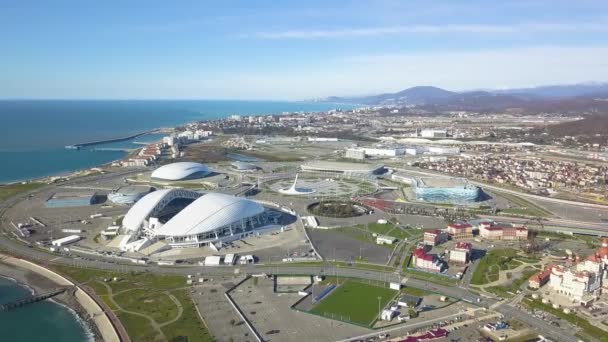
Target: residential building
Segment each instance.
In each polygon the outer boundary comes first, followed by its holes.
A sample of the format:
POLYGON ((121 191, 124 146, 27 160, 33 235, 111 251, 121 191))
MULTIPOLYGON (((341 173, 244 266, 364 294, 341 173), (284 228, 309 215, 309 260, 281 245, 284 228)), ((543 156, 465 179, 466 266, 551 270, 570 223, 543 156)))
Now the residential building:
POLYGON ((473 227, 471 224, 465 223, 462 223, 458 224, 449 224, 447 227, 447 233, 454 239, 472 238, 473 236, 473 227))
POLYGON ((448 234, 442 230, 436 229, 434 230, 425 231, 423 239, 424 244, 432 246, 436 246, 448 240, 448 234))
POLYGON ((465 264, 469 262, 471 255, 472 247, 472 243, 458 241, 452 250, 450 250, 449 257, 449 261, 454 263, 461 264, 465 264))
POLYGON ((548 265, 544 270, 535 274, 530 277, 528 283, 530 288, 534 289, 538 289, 547 283, 550 279, 550 278, 552 271, 553 265, 548 265))
POLYGON ((511 224, 507 224, 503 223, 495 224, 481 223, 479 226, 479 235, 483 238, 491 240, 523 240, 527 239, 528 235, 528 229, 524 226, 518 226, 511 224))
POLYGON ((435 254, 427 254, 424 248, 416 248, 412 254, 412 263, 415 267, 434 272, 441 272, 444 270, 445 266, 444 262, 435 254))

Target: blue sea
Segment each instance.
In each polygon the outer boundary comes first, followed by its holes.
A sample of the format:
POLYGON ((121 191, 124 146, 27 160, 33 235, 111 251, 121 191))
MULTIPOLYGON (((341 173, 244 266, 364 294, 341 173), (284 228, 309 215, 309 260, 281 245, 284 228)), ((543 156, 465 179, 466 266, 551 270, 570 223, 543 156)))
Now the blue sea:
MULTIPOLYGON (((91 331, 78 318, 72 310, 48 300, 25 306, 8 312, 0 312, 0 340, 5 341, 39 341, 43 340, 69 342, 80 342, 92 340, 91 331)), ((22 298, 30 294, 30 290, 9 279, 0 277, 0 303, 5 303, 22 298)))
MULTIPOLYGON (((67 150, 63 146, 85 142, 122 137, 160 127, 170 127, 194 121, 226 117, 232 114, 251 115, 279 114, 284 112, 303 111, 320 111, 345 107, 341 105, 297 102, 193 100, 176 101, 148 100, 135 101, 95 100, 0 100, 0 159, 2 163, 0 170, 0 183, 12 182, 65 173, 106 163, 122 158, 126 152, 122 151, 96 151, 90 148, 82 150, 67 150)), ((138 137, 133 140, 114 143, 94 147, 128 148, 141 147, 134 142, 154 141, 161 137, 155 135, 138 137)))

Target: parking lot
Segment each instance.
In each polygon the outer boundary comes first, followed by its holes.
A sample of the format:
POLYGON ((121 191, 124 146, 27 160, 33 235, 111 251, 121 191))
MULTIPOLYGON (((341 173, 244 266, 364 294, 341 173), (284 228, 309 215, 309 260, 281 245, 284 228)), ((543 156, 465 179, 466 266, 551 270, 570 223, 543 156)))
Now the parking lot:
POLYGON ((228 282, 221 285, 216 283, 200 285, 195 287, 193 292, 192 297, 212 334, 215 341, 221 342, 240 341, 257 341, 245 323, 244 323, 228 301, 224 294, 234 283, 228 282))
POLYGON ((329 230, 309 229, 308 233, 312 242, 319 253, 327 259, 349 261, 360 257, 364 260, 371 263, 382 264, 386 264, 391 253, 391 249, 387 248, 371 243, 355 239, 345 234, 329 230))
POLYGON ((311 314, 299 312, 291 309, 291 305, 301 298, 298 294, 286 293, 277 294, 273 292, 273 285, 272 280, 265 278, 251 278, 231 293, 233 298, 254 326, 266 341, 333 341, 371 332, 370 330, 356 326, 319 317, 311 314))

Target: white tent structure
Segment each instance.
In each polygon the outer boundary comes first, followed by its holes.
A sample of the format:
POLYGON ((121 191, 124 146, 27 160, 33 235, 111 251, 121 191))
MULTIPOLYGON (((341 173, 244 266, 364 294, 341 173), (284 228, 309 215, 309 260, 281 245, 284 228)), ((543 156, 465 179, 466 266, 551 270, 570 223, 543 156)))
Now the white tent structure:
POLYGON ((314 189, 306 188, 298 188, 297 185, 298 178, 298 174, 296 174, 294 182, 290 188, 285 189, 281 189, 278 191, 282 194, 289 195, 308 195, 312 194, 316 192, 314 189))

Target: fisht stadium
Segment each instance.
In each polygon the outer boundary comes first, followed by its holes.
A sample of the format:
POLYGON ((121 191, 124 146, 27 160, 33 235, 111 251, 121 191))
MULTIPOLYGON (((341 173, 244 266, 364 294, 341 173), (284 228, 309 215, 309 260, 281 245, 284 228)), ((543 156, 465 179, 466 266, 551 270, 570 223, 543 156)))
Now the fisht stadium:
POLYGON ((165 189, 150 193, 133 205, 124 218, 122 225, 122 233, 130 237, 121 244, 121 249, 136 251, 148 245, 154 240, 162 240, 170 246, 176 248, 200 247, 213 245, 218 249, 223 243, 274 230, 279 229, 277 212, 272 211, 253 201, 242 198, 224 194, 214 193, 201 194, 193 191, 182 189, 165 189))

